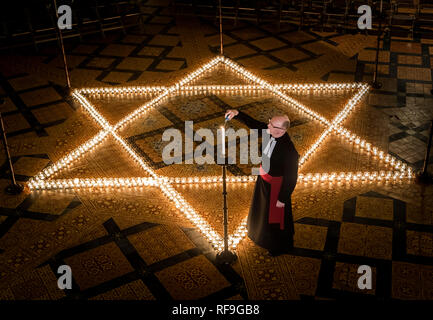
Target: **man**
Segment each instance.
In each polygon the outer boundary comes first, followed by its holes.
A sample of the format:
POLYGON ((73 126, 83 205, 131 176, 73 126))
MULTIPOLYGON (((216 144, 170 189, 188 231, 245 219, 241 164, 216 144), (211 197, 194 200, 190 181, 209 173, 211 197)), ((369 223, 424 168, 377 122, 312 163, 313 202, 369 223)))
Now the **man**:
POLYGON ((293 250, 293 242, 294 228, 291 203, 291 195, 296 185, 297 180, 299 155, 287 132, 291 122, 288 117, 284 115, 272 117, 267 125, 237 110, 228 110, 224 116, 230 120, 236 116, 250 128, 265 129, 272 136, 262 153, 262 165, 256 183, 247 222, 248 234, 249 238, 258 245, 268 250, 271 256, 276 256, 293 250))

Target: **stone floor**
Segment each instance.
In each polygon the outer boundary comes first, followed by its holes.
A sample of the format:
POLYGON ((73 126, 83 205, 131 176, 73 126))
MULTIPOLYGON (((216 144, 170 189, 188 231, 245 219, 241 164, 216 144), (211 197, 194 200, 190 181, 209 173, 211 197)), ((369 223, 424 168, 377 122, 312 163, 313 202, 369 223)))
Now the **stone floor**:
MULTIPOLYGON (((292 198, 296 232, 294 253, 273 258, 246 237, 235 250, 239 258, 231 267, 215 264, 215 253, 205 238, 164 196, 157 187, 108 190, 28 191, 18 196, 1 195, 0 206, 0 299, 146 299, 336 299, 344 297, 362 299, 433 299, 433 189, 405 180, 394 183, 308 184, 298 183, 292 198), (57 288, 57 267, 68 264, 73 270, 73 289, 62 291, 57 288), (360 291, 357 286, 359 265, 370 265, 373 271, 373 289, 360 291)), ((148 15, 142 28, 132 29, 126 34, 108 33, 106 38, 90 37, 80 42, 66 41, 66 49, 73 88, 104 86, 170 85, 219 53, 219 29, 212 20, 178 16, 158 1, 144 6, 148 15)), ((1 108, 17 178, 22 183, 99 132, 100 127, 66 91, 61 58, 55 45, 45 45, 37 54, 3 53, 0 62, 0 95, 6 102, 1 108)), ((373 76, 376 38, 371 36, 300 31, 294 26, 246 23, 226 21, 224 25, 224 54, 257 75, 272 83, 369 82, 373 76)), ((379 78, 383 85, 380 90, 371 90, 343 125, 365 139, 418 170, 422 167, 433 110, 432 82, 433 40, 386 38, 381 42, 379 78)), ((300 154, 305 153, 326 127, 266 93, 208 94, 173 97, 119 132, 158 174, 168 176, 219 175, 220 167, 210 165, 165 165, 161 158, 162 132, 171 127, 183 129, 184 121, 193 119, 195 128, 217 128, 226 108, 239 108, 259 120, 266 121, 277 109, 288 113, 293 122, 289 132, 300 154)), ((56 178, 121 177, 145 176, 112 138, 107 138, 92 152, 58 174, 56 178)), ((331 134, 300 172, 365 171, 386 170, 387 166, 331 134)), ((221 185, 176 186, 176 190, 222 235, 221 185)), ((112 125, 156 95, 88 96, 96 108, 112 125)), ((285 93, 331 120, 354 93, 350 89, 334 93, 285 93)), ((233 232, 248 212, 253 184, 229 184, 229 233, 233 232)), ((197 82, 209 84, 232 84, 244 81, 219 69, 197 82)), ((2 151, 0 158, 0 186, 2 190, 8 185, 7 165, 2 151)), ((230 165, 229 175, 249 175, 250 165, 230 165)), ((235 119, 231 124, 235 128, 246 127, 235 119)))

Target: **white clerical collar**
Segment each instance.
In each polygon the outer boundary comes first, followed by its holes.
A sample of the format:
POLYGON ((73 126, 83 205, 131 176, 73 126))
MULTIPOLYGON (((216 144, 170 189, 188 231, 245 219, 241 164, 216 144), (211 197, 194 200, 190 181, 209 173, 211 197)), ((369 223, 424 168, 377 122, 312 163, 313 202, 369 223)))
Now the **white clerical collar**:
POLYGON ((268 143, 263 152, 269 158, 270 158, 277 142, 275 138, 273 137, 271 137, 268 143))

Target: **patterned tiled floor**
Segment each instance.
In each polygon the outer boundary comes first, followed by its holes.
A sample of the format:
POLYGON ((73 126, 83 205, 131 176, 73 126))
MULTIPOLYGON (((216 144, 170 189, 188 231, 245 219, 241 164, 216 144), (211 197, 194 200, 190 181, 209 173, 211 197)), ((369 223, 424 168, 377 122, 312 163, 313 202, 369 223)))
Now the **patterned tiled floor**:
MULTIPOLYGON (((203 237, 155 188, 112 191, 93 190, 26 192, 18 196, 1 195, 0 206, 0 299, 236 299, 336 299, 345 297, 367 299, 433 299, 433 189, 412 183, 378 184, 357 183, 349 185, 298 185, 293 196, 295 227, 295 251, 291 254, 274 258, 245 238, 237 249, 239 260, 230 267, 215 264, 215 254, 203 237), (73 271, 73 289, 62 291, 56 287, 57 266, 69 264, 73 271), (373 268, 373 287, 370 291, 357 288, 357 267, 366 264, 373 268)), ((212 20, 174 16, 170 8, 149 2, 143 7, 147 15, 142 30, 130 30, 127 35, 108 33, 106 39, 86 38, 80 43, 66 41, 73 87, 92 86, 169 85, 219 52, 218 28, 212 20)), ((56 47, 46 46, 35 56, 18 54, 0 58, 0 95, 6 102, 0 107, 5 123, 17 179, 23 183, 43 168, 97 133, 98 127, 64 89, 62 63, 56 47)), ((235 26, 229 21, 224 24, 224 54, 272 83, 293 82, 317 82, 370 81, 373 73, 376 37, 300 31, 290 25, 280 26, 240 22, 235 26)), ((432 113, 433 98, 430 92, 432 79, 433 42, 422 39, 391 39, 386 37, 381 42, 379 78, 383 85, 380 90, 372 91, 345 123, 349 128, 417 169, 422 167, 432 113)), ((195 129, 216 126, 226 108, 238 108, 260 120, 265 120, 278 108, 290 113, 293 125, 289 133, 302 154, 324 128, 266 95, 228 96, 215 94, 172 99, 120 132, 159 173, 165 175, 211 175, 220 172, 217 166, 167 166, 161 160, 161 134, 168 126, 183 129, 185 120, 194 120, 195 129)), ((74 177, 134 176, 139 173, 115 144, 107 139, 91 157, 75 163, 64 175, 74 177)), ((302 170, 309 171, 353 171, 384 167, 335 138, 330 138, 302 170)), ((175 187, 218 231, 223 232, 219 186, 210 185, 205 187, 175 187)), ((91 97, 92 102, 112 124, 149 99, 150 95, 119 100, 113 97, 91 97)), ((252 185, 230 185, 229 190, 229 222, 231 231, 247 213, 252 191, 252 185)), ((351 95, 292 95, 327 118, 332 118, 351 95)), ((206 84, 236 81, 221 72, 200 80, 206 84)), ((0 158, 0 190, 8 184, 7 165, 2 151, 0 158)), ((249 165, 229 166, 230 174, 248 174, 249 165)), ((235 128, 243 124, 233 121, 235 128)))

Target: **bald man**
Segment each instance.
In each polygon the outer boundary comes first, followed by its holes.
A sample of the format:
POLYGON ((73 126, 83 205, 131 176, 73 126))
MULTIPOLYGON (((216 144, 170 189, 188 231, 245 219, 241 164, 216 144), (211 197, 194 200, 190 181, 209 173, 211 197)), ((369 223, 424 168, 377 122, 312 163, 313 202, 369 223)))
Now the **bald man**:
POLYGON ((299 155, 287 132, 290 125, 290 119, 285 115, 275 116, 266 124, 256 120, 244 113, 237 110, 227 110, 225 115, 230 120, 235 116, 249 127, 256 129, 265 129, 272 136, 262 152, 262 165, 256 182, 247 222, 249 238, 258 245, 268 250, 271 256, 276 256, 290 252, 293 248, 293 242, 294 228, 291 203, 291 195, 296 185, 297 180, 299 155))

